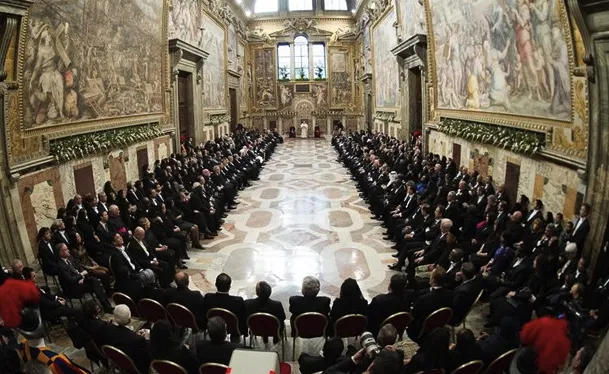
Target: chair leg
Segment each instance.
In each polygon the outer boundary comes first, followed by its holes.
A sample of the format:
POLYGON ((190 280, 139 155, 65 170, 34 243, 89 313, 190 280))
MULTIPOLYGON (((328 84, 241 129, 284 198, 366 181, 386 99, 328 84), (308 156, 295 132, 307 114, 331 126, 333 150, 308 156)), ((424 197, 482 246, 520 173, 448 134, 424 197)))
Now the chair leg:
POLYGON ((286 337, 284 333, 284 335, 281 340, 282 348, 282 361, 285 362, 285 340, 287 340, 287 335, 286 337))
POLYGON ((293 361, 297 361, 295 356, 296 350, 296 337, 293 337, 293 355, 292 359, 293 361))

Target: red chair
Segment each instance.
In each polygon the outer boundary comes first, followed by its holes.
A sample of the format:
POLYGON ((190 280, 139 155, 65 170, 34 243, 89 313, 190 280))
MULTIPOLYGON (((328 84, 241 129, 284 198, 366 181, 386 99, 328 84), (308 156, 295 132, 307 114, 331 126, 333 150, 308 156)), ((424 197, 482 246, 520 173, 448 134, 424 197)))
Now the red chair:
POLYGON ((419 374, 443 374, 445 373, 443 369, 430 369, 432 370, 423 371, 416 373, 419 374))
POLYGON ((280 362, 280 374, 290 374, 292 373, 291 366, 289 363, 284 362, 280 362))
POLYGON ((476 361, 471 361, 460 366, 453 370, 451 374, 477 374, 483 369, 484 365, 483 361, 479 360, 474 360, 476 361))
POLYGON ((487 368, 484 373, 487 374, 491 374, 504 373, 510 366, 511 362, 518 351, 518 349, 513 349, 501 355, 489 364, 487 368))
POLYGON ((207 311, 206 316, 207 320, 213 317, 221 317, 225 322, 227 326, 227 333, 232 335, 235 334, 238 336, 241 336, 239 325, 239 321, 236 315, 230 311, 226 309, 220 308, 212 308, 207 311))
POLYGON ((175 303, 171 303, 166 306, 166 311, 172 322, 176 325, 185 328, 191 328, 195 334, 200 330, 194 315, 190 310, 183 306, 175 303))
POLYGON ((387 324, 393 325, 399 335, 399 339, 403 341, 403 336, 406 328, 412 321, 412 317, 410 313, 406 312, 400 312, 392 315, 386 318, 382 323, 381 328, 387 324))
POLYGON ((344 338, 355 337, 359 336, 366 331, 367 321, 366 316, 359 314, 349 314, 351 315, 346 315, 338 319, 334 324, 334 337, 344 338))
POLYGON ((214 363, 208 363, 201 365, 199 368, 199 374, 226 374, 229 367, 225 365, 214 363))
POLYGON ((120 350, 112 346, 104 345, 102 347, 102 351, 109 360, 110 365, 112 369, 117 368, 121 371, 131 374, 141 374, 132 359, 120 350))
POLYGON ((112 299, 115 304, 116 305, 123 304, 128 306, 131 312, 132 317, 135 318, 140 318, 140 316, 139 311, 136 304, 131 297, 123 293, 117 292, 116 292, 112 294, 112 299))
POLYGON ((164 307, 158 302, 154 300, 147 298, 143 298, 138 303, 138 309, 142 318, 147 322, 154 323, 158 321, 167 319, 167 314, 164 307))
POLYGON ((153 360, 151 363, 151 368, 158 373, 167 374, 187 374, 187 372, 184 368, 177 364, 170 361, 164 360, 153 360))
POLYGON ((445 326, 449 322, 452 317, 452 309, 447 307, 436 310, 425 319, 422 329, 417 338, 417 341, 421 339, 435 328, 445 326))
POLYGON ((293 348, 293 359, 295 359, 296 343, 296 338, 298 337, 306 339, 322 337, 326 339, 326 330, 328 323, 328 319, 324 314, 313 312, 304 313, 296 317, 294 321, 293 348))
POLYGON ((250 348, 252 345, 252 338, 255 336, 281 338, 282 346, 282 360, 285 361, 285 330, 281 333, 281 321, 276 317, 267 313, 256 313, 249 316, 247 320, 247 325, 249 330, 250 342, 250 348))

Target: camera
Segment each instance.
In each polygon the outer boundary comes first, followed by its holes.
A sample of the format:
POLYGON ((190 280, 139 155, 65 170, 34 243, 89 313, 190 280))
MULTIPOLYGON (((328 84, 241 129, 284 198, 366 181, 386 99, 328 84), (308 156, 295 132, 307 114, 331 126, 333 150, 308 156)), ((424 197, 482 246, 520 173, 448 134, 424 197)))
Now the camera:
POLYGON ((366 356, 371 359, 373 359, 377 356, 381 349, 377 343, 375 338, 372 333, 366 331, 361 335, 360 340, 360 344, 366 351, 366 356))

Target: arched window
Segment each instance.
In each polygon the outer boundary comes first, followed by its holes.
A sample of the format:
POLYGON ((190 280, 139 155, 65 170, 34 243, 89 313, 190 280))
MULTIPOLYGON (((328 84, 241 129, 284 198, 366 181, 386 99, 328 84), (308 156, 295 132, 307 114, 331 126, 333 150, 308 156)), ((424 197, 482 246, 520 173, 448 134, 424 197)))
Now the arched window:
POLYGON ((290 11, 301 11, 312 10, 313 8, 312 0, 289 0, 288 5, 289 12, 290 11))
POLYGON ((340 10, 347 11, 348 9, 346 0, 324 0, 324 9, 327 10, 340 10))
POLYGON ((278 10, 278 0, 257 0, 255 3, 254 9, 254 13, 266 13, 277 12, 278 10))
POLYGON ((296 79, 309 79, 309 60, 308 41, 305 36, 297 36, 294 40, 294 57, 295 75, 296 79))

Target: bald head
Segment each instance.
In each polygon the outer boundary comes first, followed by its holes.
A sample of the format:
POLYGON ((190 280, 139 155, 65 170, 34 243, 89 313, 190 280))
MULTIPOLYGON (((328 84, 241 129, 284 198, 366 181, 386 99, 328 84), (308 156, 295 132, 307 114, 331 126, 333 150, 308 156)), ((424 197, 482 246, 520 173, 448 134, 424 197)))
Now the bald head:
POLYGON ((136 227, 133 233, 133 235, 136 239, 141 240, 143 240, 145 235, 145 230, 141 227, 136 227))
POLYGON ((189 284, 189 276, 187 273, 183 272, 178 272, 175 276, 175 282, 178 288, 188 288, 189 284))

